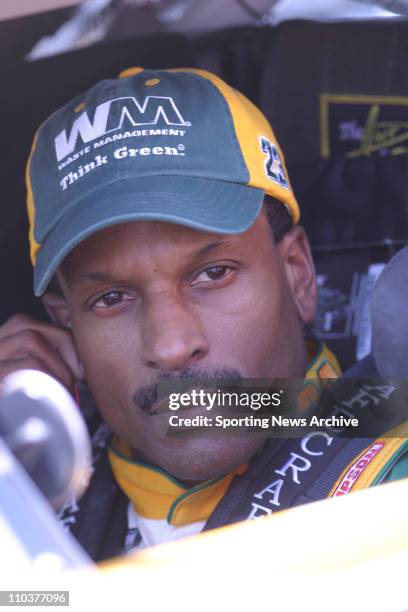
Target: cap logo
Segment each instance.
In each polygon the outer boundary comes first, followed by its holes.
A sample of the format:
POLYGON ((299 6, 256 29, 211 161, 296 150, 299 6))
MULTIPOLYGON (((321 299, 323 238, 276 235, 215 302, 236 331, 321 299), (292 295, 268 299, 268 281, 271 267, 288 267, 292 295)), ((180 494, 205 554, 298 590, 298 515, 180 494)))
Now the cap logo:
POLYGON ((94 113, 93 122, 89 117, 86 111, 76 118, 69 133, 64 129, 55 137, 55 148, 57 160, 59 162, 75 151, 80 136, 82 143, 86 144, 103 137, 122 128, 127 121, 131 126, 157 125, 161 119, 166 124, 172 126, 191 126, 190 122, 185 121, 174 101, 171 97, 147 96, 141 104, 133 97, 123 97, 110 100, 102 103, 97 106, 94 113))
POLYGON ((285 173, 282 161, 277 147, 273 144, 264 136, 260 136, 260 144, 262 152, 264 153, 266 157, 264 163, 265 172, 268 179, 289 190, 289 185, 285 173))

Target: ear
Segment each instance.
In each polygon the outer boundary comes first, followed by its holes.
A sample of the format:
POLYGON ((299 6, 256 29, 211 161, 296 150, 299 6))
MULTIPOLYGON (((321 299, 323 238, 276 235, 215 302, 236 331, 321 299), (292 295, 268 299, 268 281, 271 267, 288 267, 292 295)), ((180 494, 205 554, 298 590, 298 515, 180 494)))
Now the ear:
POLYGON ((42 297, 42 303, 49 316, 52 323, 65 328, 71 329, 71 321, 69 312, 65 298, 61 295, 51 292, 47 292, 42 297))
POLYGON ((290 231, 286 233, 277 246, 279 251, 284 265, 287 278, 300 320, 306 323, 311 322, 315 316, 317 303, 317 293, 316 274, 315 270, 309 242, 305 230, 300 226, 294 226, 290 231))

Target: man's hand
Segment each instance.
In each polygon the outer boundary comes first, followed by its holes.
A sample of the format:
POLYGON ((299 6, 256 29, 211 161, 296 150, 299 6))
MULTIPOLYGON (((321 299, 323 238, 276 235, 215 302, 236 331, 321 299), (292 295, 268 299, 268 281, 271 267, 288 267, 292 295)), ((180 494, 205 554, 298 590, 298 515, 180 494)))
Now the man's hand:
POLYGON ((72 392, 76 381, 84 378, 84 373, 74 343, 72 334, 69 330, 46 323, 40 322, 21 313, 13 316, 4 324, 0 328, 0 381, 12 372, 22 369, 33 369, 41 371, 54 377, 72 392))

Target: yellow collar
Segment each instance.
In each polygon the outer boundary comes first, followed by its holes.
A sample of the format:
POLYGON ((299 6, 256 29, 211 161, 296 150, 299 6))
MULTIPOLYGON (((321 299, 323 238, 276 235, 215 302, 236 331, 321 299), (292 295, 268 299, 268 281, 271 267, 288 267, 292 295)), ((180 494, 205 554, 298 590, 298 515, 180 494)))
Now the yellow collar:
POLYGON ((341 369, 338 361, 334 353, 329 349, 325 343, 317 343, 309 339, 306 343, 308 362, 308 368, 305 377, 307 379, 319 379, 336 378, 341 375, 341 369))
POLYGON ((247 465, 240 466, 231 473, 223 477, 205 482, 190 488, 183 485, 163 470, 138 462, 131 458, 131 447, 114 436, 109 451, 109 460, 117 483, 132 502, 137 514, 145 518, 160 520, 166 520, 169 524, 180 526, 207 519, 225 494, 234 476, 242 473, 246 470, 247 465))
POLYGON ((325 379, 336 378, 341 375, 341 369, 337 359, 333 352, 329 350, 325 343, 317 343, 311 340, 306 342, 308 357, 308 369, 306 373, 303 388, 298 397, 298 409, 300 413, 304 413, 311 403, 317 400, 322 390, 322 386, 321 381, 325 379))
MULTIPOLYGON (((145 518, 156 520, 165 520, 176 527, 207 519, 225 494, 234 476, 245 472, 247 465, 241 465, 233 472, 223 477, 205 482, 191 488, 184 486, 163 470, 133 460, 131 446, 114 436, 109 449, 109 460, 117 483, 131 501, 137 514, 145 518)), ((323 344, 307 342, 309 366, 306 376, 305 386, 300 397, 300 406, 307 407, 319 394, 321 389, 319 383, 319 378, 332 378, 340 376, 340 367, 334 354, 323 344)))

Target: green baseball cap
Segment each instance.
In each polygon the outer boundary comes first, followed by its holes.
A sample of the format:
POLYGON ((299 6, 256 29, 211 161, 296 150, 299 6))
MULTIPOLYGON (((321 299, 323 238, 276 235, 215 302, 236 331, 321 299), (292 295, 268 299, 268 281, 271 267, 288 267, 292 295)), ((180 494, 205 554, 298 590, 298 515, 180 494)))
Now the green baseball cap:
POLYGON ((121 74, 119 78, 100 82, 56 112, 41 125, 35 136, 26 171, 30 250, 34 271, 34 289, 37 296, 43 294, 61 262, 76 245, 95 232, 112 225, 136 220, 172 222, 203 231, 227 234, 244 232, 253 224, 260 211, 266 193, 286 206, 295 224, 299 218, 299 209, 289 181, 283 156, 271 127, 260 111, 244 96, 211 73, 195 69, 151 70, 132 68, 121 74))

